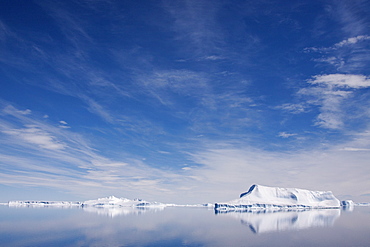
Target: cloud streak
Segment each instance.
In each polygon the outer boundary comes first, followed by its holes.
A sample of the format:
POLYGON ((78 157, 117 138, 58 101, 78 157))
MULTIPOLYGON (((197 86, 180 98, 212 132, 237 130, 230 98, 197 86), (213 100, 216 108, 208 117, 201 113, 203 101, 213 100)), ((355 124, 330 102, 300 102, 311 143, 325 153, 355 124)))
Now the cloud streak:
POLYGON ((189 1, 165 1, 164 4, 165 8, 175 20, 173 27, 174 31, 177 32, 177 39, 183 42, 190 42, 191 48, 196 49, 196 53, 200 56, 210 57, 208 55, 214 56, 213 53, 218 52, 223 41, 223 39, 216 21, 216 15, 219 5, 218 1, 195 1, 191 0, 189 1))
POLYGON ((335 44, 334 47, 338 48, 350 45, 353 45, 359 42, 363 41, 370 40, 370 36, 366 35, 360 35, 358 36, 349 38, 340 42, 335 44))
POLYGON ((53 150, 61 150, 65 148, 65 144, 62 143, 56 140, 56 138, 48 133, 41 130, 36 126, 29 125, 24 127, 26 127, 27 128, 20 129, 16 129, 6 130, 2 131, 3 133, 14 136, 23 140, 31 144, 33 144, 37 145, 42 148, 53 150))
POLYGON ((331 85, 339 87, 350 88, 354 88, 356 89, 370 87, 370 78, 366 76, 362 75, 344 74, 331 74, 327 75, 322 75, 314 76, 314 79, 309 81, 309 83, 314 84, 322 84, 331 85))

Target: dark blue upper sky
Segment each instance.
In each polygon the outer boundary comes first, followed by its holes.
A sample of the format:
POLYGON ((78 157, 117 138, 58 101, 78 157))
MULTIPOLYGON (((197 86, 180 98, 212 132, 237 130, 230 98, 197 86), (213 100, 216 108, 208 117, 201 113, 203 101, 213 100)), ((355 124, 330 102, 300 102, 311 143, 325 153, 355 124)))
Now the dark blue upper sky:
POLYGON ((365 0, 301 1, 264 0, 258 1, 189 0, 137 1, 95 0, 52 1, 12 0, 0 2, 0 197, 4 201, 16 199, 87 199, 110 195, 168 202, 200 202, 232 199, 254 183, 272 186, 305 188, 315 190, 332 190, 338 197, 370 201, 370 128, 369 124, 370 112, 370 2, 365 0))

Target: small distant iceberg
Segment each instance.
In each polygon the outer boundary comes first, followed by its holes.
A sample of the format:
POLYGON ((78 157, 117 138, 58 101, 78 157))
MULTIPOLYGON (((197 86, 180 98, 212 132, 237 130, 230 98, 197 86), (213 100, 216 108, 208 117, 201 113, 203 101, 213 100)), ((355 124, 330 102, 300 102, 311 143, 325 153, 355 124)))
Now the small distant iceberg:
POLYGON ((123 198, 118 198, 114 196, 108 196, 110 197, 99 198, 96 200, 90 200, 86 201, 81 204, 82 207, 95 207, 106 208, 119 207, 117 208, 124 207, 128 207, 139 208, 150 207, 163 208, 167 206, 166 204, 155 202, 150 202, 139 199, 129 200, 131 199, 123 198))
POLYGON ((344 210, 349 211, 353 211, 354 209, 355 203, 351 200, 343 200, 345 201, 341 201, 341 205, 343 209, 344 210))
POLYGON ((293 210, 298 210, 340 208, 342 203, 335 197, 331 191, 311 191, 303 189, 270 187, 254 184, 250 188, 247 192, 241 194, 239 199, 238 199, 223 203, 215 203, 215 213, 225 211, 239 211, 248 212, 265 210, 264 212, 284 211, 293 210))

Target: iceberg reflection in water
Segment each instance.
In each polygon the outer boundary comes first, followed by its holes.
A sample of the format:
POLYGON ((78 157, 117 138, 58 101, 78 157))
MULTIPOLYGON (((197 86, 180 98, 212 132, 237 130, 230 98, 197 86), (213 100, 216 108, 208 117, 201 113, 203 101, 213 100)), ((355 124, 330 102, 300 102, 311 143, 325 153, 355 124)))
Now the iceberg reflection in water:
POLYGON ((137 215, 145 213, 149 211, 154 212, 163 211, 165 207, 83 207, 83 211, 91 213, 95 213, 99 215, 109 216, 109 217, 113 218, 118 216, 133 215, 137 215))
POLYGON ((229 216, 240 220, 243 225, 247 225, 253 233, 261 233, 278 231, 295 230, 299 230, 314 227, 324 227, 333 226, 334 222, 340 215, 340 209, 323 209, 319 210, 315 210, 297 211, 278 211, 274 212, 268 211, 224 211, 220 212, 216 211, 216 214, 229 216))
POLYGON ((71 246, 75 247, 84 246, 144 246, 148 247, 169 246, 219 247, 230 246, 271 246, 284 247, 307 246, 369 246, 370 240, 370 207, 356 207, 352 212, 329 209, 322 210, 296 211, 281 211, 273 213, 249 212, 240 213, 234 212, 215 214, 210 208, 192 207, 167 207, 163 210, 159 208, 109 207, 15 207, 0 206, 0 232, 1 246, 29 246, 48 247, 71 246))

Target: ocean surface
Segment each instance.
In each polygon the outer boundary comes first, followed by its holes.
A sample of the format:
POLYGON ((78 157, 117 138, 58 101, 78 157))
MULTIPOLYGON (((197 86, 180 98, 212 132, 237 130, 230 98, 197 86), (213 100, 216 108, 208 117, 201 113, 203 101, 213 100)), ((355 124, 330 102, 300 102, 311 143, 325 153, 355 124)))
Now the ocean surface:
POLYGON ((245 213, 230 212, 216 214, 212 208, 202 208, 168 207, 164 209, 141 209, 123 208, 109 209, 95 208, 15 207, 2 206, 0 208, 0 246, 123 246, 334 246, 370 246, 370 207, 356 207, 352 210, 332 209, 303 211, 305 212, 245 213))

